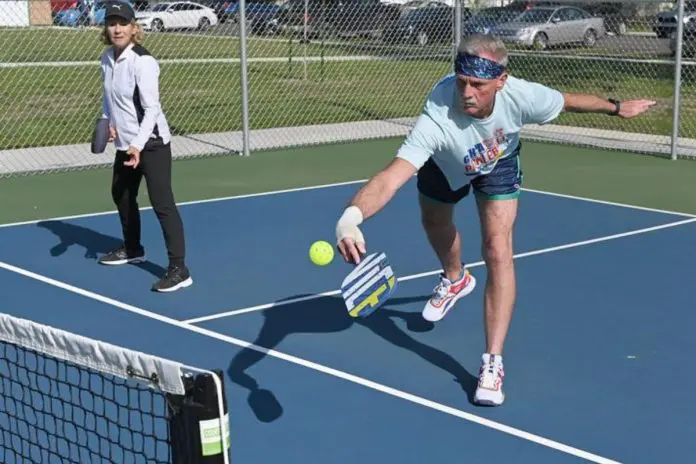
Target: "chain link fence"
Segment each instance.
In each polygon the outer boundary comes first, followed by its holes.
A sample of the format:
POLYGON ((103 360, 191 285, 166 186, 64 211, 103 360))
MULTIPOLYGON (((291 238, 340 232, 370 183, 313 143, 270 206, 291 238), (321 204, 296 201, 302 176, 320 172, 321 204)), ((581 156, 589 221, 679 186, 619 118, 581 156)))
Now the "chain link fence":
MULTIPOLYGON (((685 1, 683 26, 677 27, 675 3, 650 1, 626 2, 555 2, 581 10, 560 12, 546 2, 518 2, 490 7, 483 0, 459 4, 423 0, 393 4, 376 0, 287 0, 284 4, 247 0, 243 16, 236 1, 164 2, 135 2, 145 34, 145 47, 160 61, 161 102, 176 138, 172 147, 177 158, 249 153, 261 149, 405 135, 421 110, 426 94, 441 77, 450 72, 457 38, 476 32, 492 33, 503 38, 509 47, 511 74, 567 91, 592 93, 603 97, 656 99, 659 103, 648 115, 629 120, 589 114, 565 114, 548 126, 525 128, 525 138, 666 155, 696 156, 694 73, 696 6, 685 1), (680 29, 682 41, 673 39, 680 29)), ((99 61, 102 52, 103 4, 102 0, 0 1, 0 176, 110 165, 114 151, 98 155, 89 153, 90 134, 101 111, 101 84, 99 61)))

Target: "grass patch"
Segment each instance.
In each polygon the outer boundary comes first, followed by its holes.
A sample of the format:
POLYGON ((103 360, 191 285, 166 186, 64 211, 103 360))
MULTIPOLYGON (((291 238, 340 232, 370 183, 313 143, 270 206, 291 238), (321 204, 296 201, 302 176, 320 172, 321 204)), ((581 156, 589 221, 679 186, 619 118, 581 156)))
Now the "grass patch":
MULTIPOLYGON (((425 97, 435 82, 451 69, 448 60, 431 60, 418 61, 388 60, 308 63, 306 69, 300 61, 271 63, 249 62, 250 119, 252 129, 414 116, 419 113, 425 97)), ((0 88, 0 149, 87 142, 101 107, 101 87, 99 68, 87 67, 0 69, 0 82, 8 84, 0 88)), ((670 65, 646 64, 612 64, 602 61, 531 57, 513 58, 512 71, 514 75, 543 83, 565 91, 584 92, 619 98, 650 98, 659 100, 659 106, 645 116, 630 120, 585 114, 564 114, 555 122, 567 125, 666 135, 671 133, 672 69, 670 65)), ((239 66, 234 63, 163 63, 161 81, 163 107, 176 134, 241 130, 241 96, 239 66)), ((685 76, 682 88, 682 137, 696 137, 696 128, 688 123, 696 117, 693 76, 685 76)))
MULTIPOLYGON (((101 31, 95 28, 69 29, 0 29, 0 62, 15 63, 55 62, 81 62, 98 60, 105 47, 100 38, 101 31)), ((436 43, 423 47, 406 44, 386 45, 378 39, 327 39, 323 45, 317 39, 306 45, 300 43, 297 37, 293 38, 281 36, 267 37, 250 36, 247 40, 249 58, 300 56, 304 54, 312 56, 326 55, 333 56, 362 54, 380 56, 432 55, 439 54, 446 56, 450 53, 449 42, 436 43)), ((194 31, 187 33, 146 33, 145 46, 159 59, 227 59, 240 57, 240 42, 235 36, 214 35, 214 29, 205 33, 194 31)), ((548 53, 629 58, 647 57, 651 54, 646 52, 612 48, 600 41, 595 47, 560 46, 546 52, 533 52, 536 56, 548 53)), ((511 44, 507 47, 512 51, 532 52, 528 47, 511 44)))
MULTIPOLYGON (((100 31, 93 28, 70 30, 42 29, 20 30, 0 30, 0 61, 9 63, 75 61, 98 61, 106 46, 100 40, 100 31)), ((166 33, 147 33, 144 46, 159 59, 187 59, 240 58, 240 43, 237 37, 212 35, 194 32, 190 34, 166 33)), ((252 37, 247 39, 249 57, 284 57, 305 53, 305 47, 295 40, 283 39, 272 40, 252 37)), ((354 53, 355 47, 350 45, 342 46, 335 45, 322 47, 318 44, 309 44, 306 48, 307 55, 339 55, 349 53, 354 53)))

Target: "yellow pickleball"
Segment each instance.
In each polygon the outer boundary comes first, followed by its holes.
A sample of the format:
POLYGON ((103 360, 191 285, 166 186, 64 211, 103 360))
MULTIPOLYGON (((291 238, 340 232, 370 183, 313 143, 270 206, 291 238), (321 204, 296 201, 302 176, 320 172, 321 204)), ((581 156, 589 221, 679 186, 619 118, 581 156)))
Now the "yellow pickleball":
POLYGON ((315 241, 311 246, 309 251, 309 255, 310 259, 315 265, 322 266, 328 265, 333 260, 334 256, 334 250, 332 245, 325 241, 315 241))

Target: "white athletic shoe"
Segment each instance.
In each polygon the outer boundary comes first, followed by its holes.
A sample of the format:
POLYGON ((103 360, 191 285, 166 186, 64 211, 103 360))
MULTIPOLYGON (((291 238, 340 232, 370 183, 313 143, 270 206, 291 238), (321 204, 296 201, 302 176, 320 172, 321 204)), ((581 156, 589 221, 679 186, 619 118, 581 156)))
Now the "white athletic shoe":
POLYGON ((458 281, 452 282, 442 274, 440 277, 440 281, 434 290, 434 294, 426 304, 421 314, 427 321, 434 322, 441 320, 449 311, 459 299, 467 295, 473 291, 476 285, 476 279, 465 268, 464 274, 458 281))
POLYGON ((479 374, 479 382, 474 398, 474 402, 481 405, 492 406, 499 406, 504 402, 505 396, 503 390, 504 370, 502 356, 485 353, 482 356, 482 363, 479 374))

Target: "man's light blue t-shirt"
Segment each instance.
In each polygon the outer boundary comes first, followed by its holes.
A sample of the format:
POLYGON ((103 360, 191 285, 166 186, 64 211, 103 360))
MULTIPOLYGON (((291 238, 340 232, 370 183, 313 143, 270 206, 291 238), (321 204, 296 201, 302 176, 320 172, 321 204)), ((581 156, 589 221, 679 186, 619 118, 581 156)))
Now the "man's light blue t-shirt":
POLYGON ((540 84, 509 76, 501 90, 497 93, 493 112, 487 119, 476 119, 457 110, 458 98, 456 76, 452 74, 444 78, 434 86, 414 127, 398 151, 397 156, 410 162, 419 170, 431 156, 448 180, 451 188, 455 190, 469 183, 473 177, 491 172, 498 160, 514 154, 519 147, 520 131, 524 124, 545 124, 556 118, 563 111, 564 99, 561 92, 540 84))

